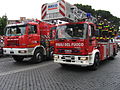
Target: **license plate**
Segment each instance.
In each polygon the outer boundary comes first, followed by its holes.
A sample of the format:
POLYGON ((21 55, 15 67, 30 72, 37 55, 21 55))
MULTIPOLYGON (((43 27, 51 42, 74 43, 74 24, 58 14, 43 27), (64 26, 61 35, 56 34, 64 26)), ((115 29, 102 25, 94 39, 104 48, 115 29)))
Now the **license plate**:
POLYGON ((71 59, 71 57, 65 57, 65 59, 71 59))
POLYGON ((71 53, 73 51, 71 50, 65 50, 65 53, 71 53))

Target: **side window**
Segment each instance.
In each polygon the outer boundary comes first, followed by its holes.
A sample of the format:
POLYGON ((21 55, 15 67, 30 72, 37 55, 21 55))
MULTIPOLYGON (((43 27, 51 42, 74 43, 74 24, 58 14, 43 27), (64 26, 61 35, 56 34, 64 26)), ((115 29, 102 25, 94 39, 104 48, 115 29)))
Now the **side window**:
POLYGON ((55 39, 56 29, 56 27, 52 27, 50 30, 50 39, 55 39))
POLYGON ((36 34, 37 32, 37 26, 35 25, 29 25, 30 31, 29 29, 29 34, 36 34))

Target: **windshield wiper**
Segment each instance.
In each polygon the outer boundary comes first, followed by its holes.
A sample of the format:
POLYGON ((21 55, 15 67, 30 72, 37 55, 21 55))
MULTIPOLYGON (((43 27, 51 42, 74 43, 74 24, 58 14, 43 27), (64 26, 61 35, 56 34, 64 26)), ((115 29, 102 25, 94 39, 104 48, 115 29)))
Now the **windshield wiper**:
POLYGON ((68 39, 66 38, 57 38, 62 40, 63 39, 68 39))

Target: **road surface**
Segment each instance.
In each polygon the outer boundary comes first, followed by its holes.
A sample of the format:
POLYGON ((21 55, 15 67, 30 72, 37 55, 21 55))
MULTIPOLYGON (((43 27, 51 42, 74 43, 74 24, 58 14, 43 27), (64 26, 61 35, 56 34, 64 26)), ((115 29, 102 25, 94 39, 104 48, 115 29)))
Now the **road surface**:
POLYGON ((6 57, 0 58, 0 90, 120 90, 120 51, 117 56, 116 56, 114 60, 109 60, 102 62, 98 70, 96 71, 90 71, 86 69, 88 68, 83 68, 76 66, 70 66, 66 68, 61 67, 60 65, 55 63, 51 60, 52 61, 47 61, 37 64, 32 64, 28 62, 21 63, 17 63, 10 57, 6 57))

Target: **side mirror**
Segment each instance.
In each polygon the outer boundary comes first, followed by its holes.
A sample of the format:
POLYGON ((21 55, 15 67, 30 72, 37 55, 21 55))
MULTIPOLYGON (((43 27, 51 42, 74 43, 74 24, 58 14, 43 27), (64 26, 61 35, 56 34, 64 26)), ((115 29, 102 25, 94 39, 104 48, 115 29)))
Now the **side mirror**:
POLYGON ((91 37, 90 40, 90 42, 95 40, 96 38, 95 37, 91 37))

